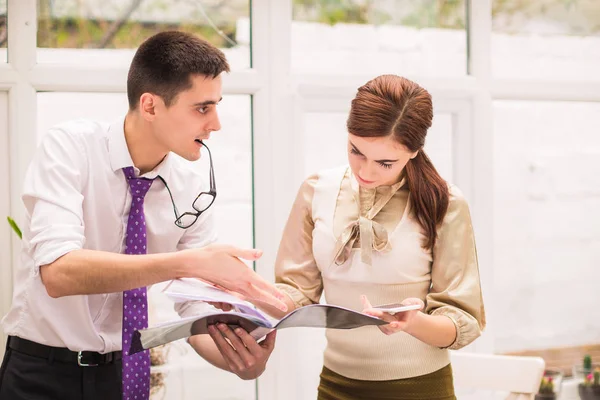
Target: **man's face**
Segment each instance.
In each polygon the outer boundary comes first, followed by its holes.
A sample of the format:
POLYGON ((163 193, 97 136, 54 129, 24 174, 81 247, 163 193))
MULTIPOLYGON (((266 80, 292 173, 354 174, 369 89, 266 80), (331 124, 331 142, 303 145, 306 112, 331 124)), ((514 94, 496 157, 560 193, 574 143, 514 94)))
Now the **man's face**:
POLYGON ((154 136, 158 143, 174 153, 190 161, 195 161, 200 158, 202 145, 201 141, 209 139, 211 132, 220 130, 221 126, 216 107, 222 97, 222 81, 221 76, 214 78, 201 75, 192 75, 190 79, 193 87, 179 93, 169 107, 165 106, 164 101, 158 96, 154 107, 155 117, 152 123, 154 136))

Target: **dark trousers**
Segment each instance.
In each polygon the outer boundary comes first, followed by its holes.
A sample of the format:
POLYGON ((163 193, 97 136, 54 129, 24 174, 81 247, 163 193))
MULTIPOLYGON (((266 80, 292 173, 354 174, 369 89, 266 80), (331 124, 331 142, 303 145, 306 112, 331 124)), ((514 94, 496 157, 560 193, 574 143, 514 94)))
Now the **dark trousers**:
POLYGON ((64 362, 32 356, 7 347, 0 371, 0 400, 121 400, 122 364, 120 359, 107 364, 95 366, 83 367, 71 362, 64 362))

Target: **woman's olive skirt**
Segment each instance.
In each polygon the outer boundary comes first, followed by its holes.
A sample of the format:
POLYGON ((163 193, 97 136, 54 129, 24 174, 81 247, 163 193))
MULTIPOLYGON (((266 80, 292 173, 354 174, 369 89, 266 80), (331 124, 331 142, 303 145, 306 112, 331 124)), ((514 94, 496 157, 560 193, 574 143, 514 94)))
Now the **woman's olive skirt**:
POLYGON ((323 367, 318 393, 318 400, 455 400, 451 364, 433 373, 406 379, 383 381, 368 381, 349 379, 323 367))

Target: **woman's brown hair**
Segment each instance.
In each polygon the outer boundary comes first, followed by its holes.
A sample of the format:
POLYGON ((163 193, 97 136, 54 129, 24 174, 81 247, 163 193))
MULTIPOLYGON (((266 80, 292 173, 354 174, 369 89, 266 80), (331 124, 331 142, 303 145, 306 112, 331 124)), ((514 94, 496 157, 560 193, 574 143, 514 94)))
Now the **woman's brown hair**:
POLYGON ((413 212, 425 233, 424 249, 433 249, 437 238, 437 228, 441 223, 447 211, 449 200, 449 191, 447 182, 441 177, 423 150, 427 131, 431 127, 433 116, 433 108, 430 94, 416 83, 397 75, 382 75, 368 82, 359 88, 356 96, 352 102, 347 125, 348 132, 359 137, 384 137, 393 135, 394 139, 412 152, 418 151, 417 157, 408 161, 405 169, 413 212))

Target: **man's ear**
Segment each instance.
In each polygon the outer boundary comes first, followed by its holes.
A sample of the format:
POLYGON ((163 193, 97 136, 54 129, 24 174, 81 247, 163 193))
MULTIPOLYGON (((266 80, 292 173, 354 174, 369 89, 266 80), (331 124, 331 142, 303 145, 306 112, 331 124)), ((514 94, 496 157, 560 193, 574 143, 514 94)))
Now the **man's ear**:
POLYGON ((139 107, 140 113, 144 119, 151 121, 155 118, 156 112, 155 108, 156 108, 158 100, 156 96, 150 93, 144 93, 140 96, 139 107))

